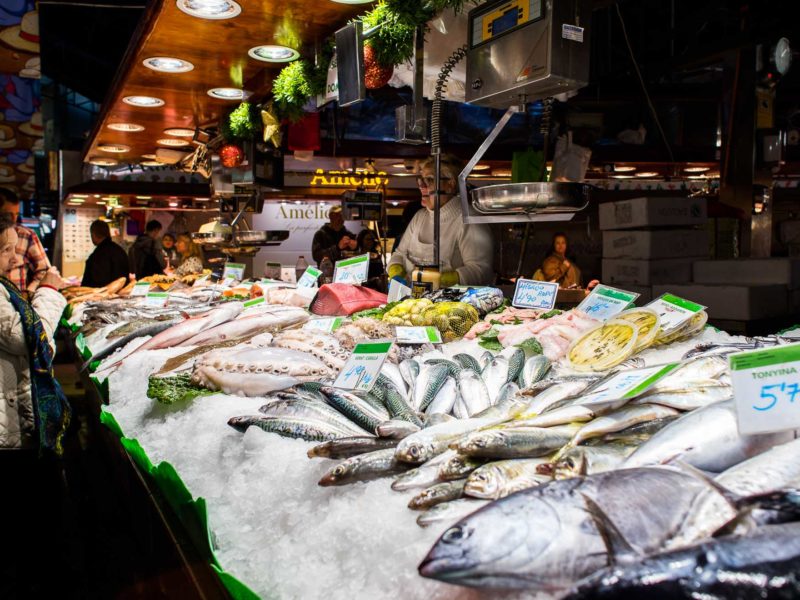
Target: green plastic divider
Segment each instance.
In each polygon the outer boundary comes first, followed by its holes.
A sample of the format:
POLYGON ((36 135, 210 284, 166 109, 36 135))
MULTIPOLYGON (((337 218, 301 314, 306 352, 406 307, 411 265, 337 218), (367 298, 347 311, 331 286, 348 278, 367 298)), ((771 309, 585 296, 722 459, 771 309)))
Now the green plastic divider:
POLYGON ((95 376, 91 376, 90 379, 95 386, 104 403, 108 404, 110 396, 109 386, 109 382, 108 378, 101 381, 97 378, 95 376))
POLYGON ((800 324, 796 324, 794 325, 789 327, 781 331, 779 331, 777 335, 782 335, 787 332, 799 329, 800 328, 800 324))
POLYGON ((111 412, 107 411, 105 407, 101 407, 100 416, 100 422, 116 435, 120 438, 125 438, 124 434, 119 424, 111 412))
POLYGON ((81 355, 84 359, 89 359, 92 355, 91 351, 86 344, 83 334, 79 333, 75 338, 75 345, 77 349, 81 355))
POLYGON ((153 475, 155 468, 146 453, 137 440, 124 437, 119 441, 129 454, 133 460, 142 471, 151 476, 153 475))
POLYGON ((212 564, 211 566, 215 570, 231 596, 235 600, 259 600, 260 597, 256 594, 240 581, 233 576, 222 569, 212 564))

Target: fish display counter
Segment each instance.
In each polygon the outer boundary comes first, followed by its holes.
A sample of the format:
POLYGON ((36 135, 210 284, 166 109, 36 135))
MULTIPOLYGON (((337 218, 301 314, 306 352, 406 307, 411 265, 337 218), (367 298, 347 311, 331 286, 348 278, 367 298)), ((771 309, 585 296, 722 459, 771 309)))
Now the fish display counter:
POLYGON ((391 303, 356 286, 327 285, 309 290, 262 281, 217 285, 201 281, 139 296, 82 295, 65 317, 95 383, 107 391, 101 422, 116 431, 144 475, 174 490, 167 495, 187 521, 205 527, 197 539, 234 597, 337 598, 491 598, 526 597, 615 598, 623 594, 740 597, 763 592, 789 598, 800 593, 794 576, 799 556, 796 489, 800 475, 794 431, 741 435, 738 430, 728 356, 741 351, 782 346, 800 340, 800 329, 758 338, 735 337, 705 325, 705 312, 697 309, 681 321, 652 307, 630 307, 603 321, 579 311, 516 309, 494 288, 441 290, 426 297, 391 303), (346 384, 354 364, 370 375, 346 384), (406 328, 425 330, 431 336, 416 340, 406 328))

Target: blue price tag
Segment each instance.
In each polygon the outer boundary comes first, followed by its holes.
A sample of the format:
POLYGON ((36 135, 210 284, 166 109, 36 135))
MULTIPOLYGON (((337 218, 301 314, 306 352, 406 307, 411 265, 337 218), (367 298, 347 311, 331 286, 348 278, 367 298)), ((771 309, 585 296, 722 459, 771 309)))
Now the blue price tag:
POLYGON ((559 287, 557 283, 553 282, 547 282, 524 279, 518 279, 514 295, 512 302, 512 306, 519 308, 545 310, 551 310, 555 305, 559 287))

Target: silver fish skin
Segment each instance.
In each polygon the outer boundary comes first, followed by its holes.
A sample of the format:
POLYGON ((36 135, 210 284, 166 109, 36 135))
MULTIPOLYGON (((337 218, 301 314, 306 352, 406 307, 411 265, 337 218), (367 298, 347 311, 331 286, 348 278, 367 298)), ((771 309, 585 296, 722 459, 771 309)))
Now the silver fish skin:
POLYGON ((408 393, 408 399, 411 400, 414 396, 414 392, 415 382, 419 374, 420 366, 418 362, 412 359, 407 359, 400 362, 399 369, 404 380, 407 385, 408 393))
POLYGON ((591 475, 616 469, 635 450, 635 446, 620 444, 605 444, 607 445, 573 447, 560 454, 558 459, 553 465, 554 479, 564 479, 579 476, 591 475))
POLYGON ((659 467, 620 470, 551 482, 518 492, 496 501, 462 519, 444 532, 419 566, 420 575, 454 584, 496 588, 521 588, 533 597, 538 593, 558 596, 569 590, 574 582, 606 566, 609 561, 605 545, 586 501, 588 497, 606 513, 622 536, 632 546, 645 553, 657 551, 679 526, 696 495, 709 485, 678 470, 659 467))
POLYGON ((352 393, 330 387, 324 387, 320 390, 328 399, 329 404, 359 426, 373 434, 379 424, 387 420, 388 414, 384 415, 376 411, 374 407, 366 401, 352 393))
MULTIPOLYGON (((800 438, 775 447, 728 469, 715 478, 716 483, 732 493, 742 497, 757 495, 788 488, 800 481, 800 461, 797 460, 800 452, 800 438)), ((739 511, 724 499, 720 499, 718 494, 704 493, 697 498, 689 515, 680 532, 668 542, 666 548, 675 548, 709 537, 739 515, 739 511)))
POLYGON ((518 384, 512 381, 503 385, 500 390, 495 406, 503 404, 507 404, 515 401, 520 390, 518 384))
POLYGON ((425 414, 424 425, 425 428, 429 427, 454 420, 456 417, 447 414, 437 413, 430 414, 426 415, 425 414))
POLYGON ((463 400, 467 416, 472 416, 490 407, 491 405, 490 396, 483 379, 472 370, 464 369, 458 376, 458 386, 460 395, 463 400))
POLYGON ((603 414, 603 411, 575 404, 562 407, 528 419, 519 419, 515 421, 515 426, 534 427, 540 427, 545 428, 577 422, 587 422, 603 414))
POLYGON ((503 350, 500 355, 507 359, 508 363, 508 371, 507 373, 506 382, 516 381, 521 373, 525 363, 525 351, 520 348, 514 347, 512 346, 503 350))
POLYGON ((298 396, 294 397, 276 400, 260 407, 259 412, 269 417, 277 417, 292 416, 325 422, 329 422, 353 436, 365 436, 369 434, 336 410, 326 404, 315 401, 310 401, 298 396))
POLYGON ((308 450, 307 454, 309 458, 319 457, 340 460, 378 450, 393 448, 397 445, 397 441, 389 438, 377 438, 373 436, 357 436, 353 437, 344 437, 324 442, 315 446, 308 450))
POLYGON ((438 483, 420 492, 409 501, 408 508, 415 510, 426 510, 438 504, 455 500, 462 497, 464 490, 466 479, 457 480, 438 483))
POLYGON ((726 357, 712 355, 710 356, 703 356, 691 359, 685 359, 684 364, 658 382, 652 389, 666 388, 667 389, 684 386, 691 381, 703 379, 715 379, 727 372, 728 372, 728 361, 726 357))
POLYGON ((419 376, 415 383, 414 392, 414 400, 413 404, 415 409, 424 413, 428 406, 433 400, 445 382, 449 375, 449 370, 447 366, 439 364, 440 365, 425 365, 421 368, 419 376))
POLYGON ((438 473, 439 480, 444 481, 458 480, 467 477, 473 471, 485 463, 486 459, 468 456, 455 452, 457 453, 439 464, 438 473))
POLYGON ((482 369, 480 363, 472 355, 464 353, 460 353, 453 356, 453 360, 459 364, 462 369, 470 369, 477 373, 476 374, 480 375, 482 369))
POLYGON ((662 389, 654 392, 649 391, 633 400, 630 404, 659 404, 683 411, 688 411, 698 409, 713 403, 732 398, 733 391, 731 386, 715 380, 705 380, 708 382, 698 385, 693 384, 679 389, 662 389))
POLYGON ((452 414, 458 419, 465 419, 469 418, 469 411, 467 406, 466 401, 463 396, 459 393, 456 399, 452 414))
POLYGON ((464 494, 471 497, 494 500, 505 497, 520 490, 527 489, 550 481, 553 477, 538 472, 539 467, 547 463, 548 459, 535 458, 531 459, 513 459, 487 463, 474 471, 468 476, 464 489, 464 494))
POLYGON ((493 404, 497 401, 500 389, 508 380, 509 370, 509 362, 507 358, 503 356, 496 356, 488 366, 483 371, 482 376, 489 394, 490 403, 493 404))
POLYGON ((381 369, 381 374, 385 375, 394 385, 397 390, 402 394, 404 400, 408 400, 408 387, 405 380, 402 375, 400 369, 396 364, 392 363, 387 360, 384 363, 381 369))
POLYGON ((304 418, 287 416, 281 417, 270 417, 261 415, 233 417, 227 422, 230 426, 242 433, 251 426, 256 426, 267 432, 276 433, 282 437, 299 438, 308 441, 328 441, 348 437, 349 433, 329 422, 304 418))
POLYGON ((552 387, 546 389, 534 397, 529 403, 528 407, 520 414, 520 418, 529 418, 537 416, 545 412, 553 405, 567 398, 575 397, 589 387, 593 381, 588 379, 575 379, 554 384, 552 387))
POLYGON ((329 470, 319 481, 318 485, 325 487, 329 486, 342 485, 385 477, 408 469, 408 465, 395 461, 393 449, 384 449, 352 457, 347 459, 329 470))
POLYGON ((382 423, 378 426, 376 431, 378 436, 384 438, 390 438, 399 440, 404 438, 411 434, 420 430, 420 427, 408 421, 397 419, 392 419, 382 423))
POLYGON ((633 425, 640 423, 677 415, 677 411, 672 408, 655 404, 642 404, 638 405, 626 406, 606 415, 599 417, 583 426, 566 446, 571 447, 576 446, 591 438, 602 436, 606 434, 623 430, 633 425))
POLYGON ((447 377, 446 381, 426 410, 426 414, 450 414, 458 398, 458 391, 456 382, 453 377, 447 377))
POLYGON ((455 522, 462 518, 487 505, 490 501, 468 498, 463 498, 456 500, 436 505, 419 515, 417 519, 417 524, 423 528, 435 525, 455 522))
POLYGON ((534 355, 527 359, 524 364, 519 376, 519 384, 522 389, 530 387, 535 383, 543 379, 551 367, 551 362, 543 355, 534 355))
POLYGON ((240 313, 239 317, 213 327, 208 328, 194 336, 179 343, 178 346, 188 346, 199 345, 234 339, 239 339, 254 333, 273 328, 278 329, 306 322, 309 317, 307 312, 301 309, 274 311, 244 316, 240 313))
POLYGON ((469 434, 452 444, 452 448, 465 456, 481 457, 491 459, 536 458, 551 454, 566 444, 578 432, 578 425, 565 425, 547 428, 525 427, 504 428, 504 427, 491 428, 469 434))
POLYGON ((623 469, 663 463, 677 459, 705 471, 719 473, 778 444, 790 441, 794 438, 793 432, 745 435, 739 435, 734 400, 727 400, 712 404, 684 415, 657 432, 625 461, 623 469))
POLYGON ((103 360, 114 353, 117 349, 122 348, 135 339, 146 336, 154 336, 174 326, 179 321, 175 320, 161 321, 152 322, 137 329, 119 338, 115 338, 101 350, 97 352, 81 365, 80 371, 86 370, 92 362, 103 360))
POLYGON ((424 463, 447 449, 449 443, 468 432, 493 424, 490 419, 469 418, 452 421, 424 429, 403 439, 398 446, 396 455, 398 460, 414 464, 424 463))
POLYGON ((442 481, 438 476, 440 466, 456 455, 456 451, 448 450, 425 463, 415 468, 413 468, 397 476, 390 487, 396 491, 402 491, 422 487, 428 487, 442 481))
POLYGON ((490 351, 484 351, 479 360, 479 363, 481 367, 481 371, 485 370, 492 360, 493 360, 494 356, 490 351))

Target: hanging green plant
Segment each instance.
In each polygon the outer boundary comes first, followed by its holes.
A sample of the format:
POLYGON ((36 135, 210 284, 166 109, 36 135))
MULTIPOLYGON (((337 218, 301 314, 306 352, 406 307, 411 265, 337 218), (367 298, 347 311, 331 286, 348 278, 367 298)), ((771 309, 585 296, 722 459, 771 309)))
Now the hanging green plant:
POLYGON ((306 60, 297 60, 283 68, 274 81, 272 89, 276 110, 281 118, 288 118, 293 121, 299 120, 303 114, 303 107, 314 94, 310 80, 311 67, 306 60))
POLYGON ((375 59, 379 65, 388 67, 403 63, 411 59, 414 51, 414 34, 418 24, 427 22, 430 12, 422 9, 420 1, 403 2, 399 0, 391 0, 391 3, 381 0, 374 8, 361 17, 365 30, 375 27, 379 27, 378 32, 365 43, 373 47, 375 59))
POLYGON ((243 140, 251 140, 257 137, 261 130, 261 121, 259 108, 248 102, 243 102, 220 120, 220 130, 226 141, 243 140))

